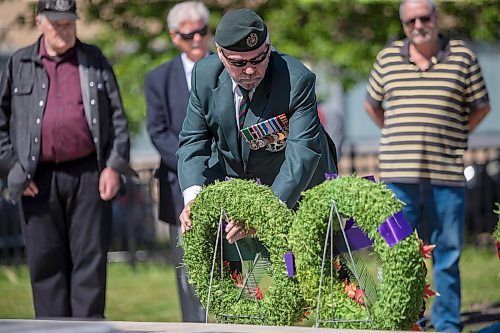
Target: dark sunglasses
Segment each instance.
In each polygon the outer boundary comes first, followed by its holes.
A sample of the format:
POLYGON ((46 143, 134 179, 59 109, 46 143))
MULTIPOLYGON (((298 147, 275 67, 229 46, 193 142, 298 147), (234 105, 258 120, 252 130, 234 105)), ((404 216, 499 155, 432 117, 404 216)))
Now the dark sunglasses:
POLYGON ((221 49, 222 54, 227 61, 232 65, 236 67, 244 67, 249 63, 252 65, 257 65, 264 61, 267 57, 270 48, 270 44, 267 44, 267 47, 265 51, 259 55, 253 58, 248 60, 232 59, 227 57, 221 49))
POLYGON ((195 34, 199 34, 202 36, 203 36, 207 35, 208 31, 208 26, 204 26, 204 27, 196 31, 195 31, 188 33, 182 33, 178 31, 177 32, 178 35, 184 40, 191 40, 194 38, 195 34))
POLYGON ((407 26, 414 26, 416 22, 417 18, 422 24, 426 24, 429 23, 432 19, 432 14, 430 15, 422 16, 413 18, 403 22, 407 26))

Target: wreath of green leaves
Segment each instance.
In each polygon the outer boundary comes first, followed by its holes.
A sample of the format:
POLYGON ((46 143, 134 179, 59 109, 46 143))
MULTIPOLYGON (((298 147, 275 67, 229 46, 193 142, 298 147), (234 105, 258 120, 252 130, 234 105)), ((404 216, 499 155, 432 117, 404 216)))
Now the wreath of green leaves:
POLYGON ((223 279, 221 284, 219 277, 221 273, 220 265, 215 265, 209 309, 218 321, 281 326, 292 325, 303 318, 306 304, 301 294, 297 279, 288 277, 284 261, 283 254, 289 251, 288 237, 294 214, 273 194, 269 187, 258 185, 252 181, 235 179, 230 181, 218 182, 208 186, 197 196, 191 208, 192 228, 183 236, 184 260, 189 272, 189 282, 193 284, 202 304, 206 307, 208 302, 212 264, 221 210, 223 207, 229 219, 244 223, 246 228, 255 227, 258 238, 270 252, 270 273, 274 281, 258 305, 255 300, 238 297, 240 290, 231 280, 228 271, 222 273, 227 277, 223 279), (263 317, 263 320, 243 318, 237 316, 263 317), (232 315, 237 317, 226 317, 222 315, 232 315))
MULTIPOLYGON (((373 241, 373 250, 378 255, 379 275, 381 272, 381 281, 376 287, 376 304, 368 304, 373 325, 365 322, 355 322, 329 323, 328 326, 341 328, 394 330, 399 329, 410 329, 419 317, 423 307, 423 295, 426 271, 421 253, 419 240, 415 233, 396 244, 391 248, 377 231, 378 227, 390 216, 399 211, 403 205, 385 185, 357 177, 351 176, 325 182, 305 192, 290 233, 290 241, 295 258, 296 272, 303 294, 308 304, 315 308, 317 303, 324 243, 332 200, 335 200, 339 213, 344 217, 353 217, 358 225, 373 241)), ((336 271, 331 272, 334 276, 333 287, 333 298, 330 289, 330 270, 333 264, 329 261, 325 266, 322 285, 319 317, 325 320, 332 318, 350 320, 362 320, 367 318, 367 312, 364 306, 357 303, 346 295, 340 281, 335 278, 336 271)), ((339 231, 340 227, 336 217, 333 221, 334 232, 339 231)))
POLYGON ((498 216, 498 221, 496 226, 492 235, 493 235, 494 239, 496 239, 496 241, 500 242, 500 203, 495 203, 496 207, 496 210, 494 210, 494 214, 495 212, 498 216))

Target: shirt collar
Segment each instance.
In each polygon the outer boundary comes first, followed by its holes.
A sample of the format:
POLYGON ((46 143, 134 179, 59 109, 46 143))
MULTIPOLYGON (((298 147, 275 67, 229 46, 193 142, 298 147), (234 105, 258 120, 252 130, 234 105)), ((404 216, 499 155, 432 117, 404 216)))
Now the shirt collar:
POLYGON ((45 58, 53 60, 56 62, 60 62, 65 60, 69 60, 75 58, 76 58, 76 48, 74 47, 71 48, 64 53, 60 55, 54 56, 50 56, 47 52, 45 47, 44 38, 42 34, 39 45, 39 51, 38 51, 41 58, 45 58))
MULTIPOLYGON (((231 78, 232 83, 232 87, 233 95, 237 95, 238 96, 243 97, 243 96, 239 87, 238 83, 237 83, 231 78)), ((252 98, 256 88, 250 90, 248 95, 250 99, 252 98)))
MULTIPOLYGON (((441 62, 443 58, 444 58, 450 54, 449 39, 445 37, 440 34, 439 36, 439 40, 440 46, 435 56, 438 62, 441 62)), ((406 38, 401 49, 401 55, 409 61, 410 56, 409 53, 410 39, 406 38)))
POLYGON ((181 56, 182 63, 186 74, 191 73, 194 66, 195 62, 188 58, 189 57, 185 54, 187 53, 182 53, 181 56))

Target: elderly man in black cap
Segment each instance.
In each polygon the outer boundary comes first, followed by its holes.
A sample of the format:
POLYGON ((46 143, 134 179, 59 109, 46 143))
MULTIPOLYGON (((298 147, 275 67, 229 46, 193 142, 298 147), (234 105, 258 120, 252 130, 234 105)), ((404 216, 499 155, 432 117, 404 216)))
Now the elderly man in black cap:
MULTIPOLYGON (((226 13, 218 25, 215 36, 217 54, 203 59, 195 65, 192 75, 192 88, 187 113, 180 136, 180 146, 177 154, 179 179, 185 202, 185 206, 180 218, 184 232, 191 228, 190 211, 191 202, 208 181, 206 174, 207 163, 211 154, 210 144, 215 141, 220 169, 219 178, 223 180, 225 176, 246 179, 259 178, 263 184, 269 185, 277 196, 291 208, 295 207, 301 192, 322 182, 325 172, 336 172, 336 159, 334 145, 319 122, 316 108, 315 85, 315 75, 297 60, 272 49, 267 27, 259 15, 249 9, 240 9, 226 13)), ((226 225, 227 238, 230 243, 242 238, 253 231, 245 232, 237 222, 226 225)))
POLYGON ((16 52, 9 60, 0 80, 0 177, 6 177, 11 199, 18 201, 21 208, 22 227, 26 246, 36 317, 104 317, 107 252, 110 240, 111 218, 110 200, 114 198, 120 188, 120 173, 129 173, 129 139, 127 123, 113 70, 99 49, 81 42, 76 37, 75 22, 77 18, 75 0, 39 0, 35 22, 42 35, 37 42, 16 52))

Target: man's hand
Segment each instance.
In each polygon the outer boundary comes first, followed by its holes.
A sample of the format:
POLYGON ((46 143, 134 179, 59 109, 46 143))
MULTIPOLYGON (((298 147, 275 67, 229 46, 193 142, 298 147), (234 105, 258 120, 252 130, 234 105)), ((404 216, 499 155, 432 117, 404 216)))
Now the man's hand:
POLYGON ((101 200, 108 201, 114 198, 118 192, 120 188, 120 178, 119 173, 110 167, 106 167, 101 173, 99 180, 99 189, 101 200))
POLYGON ((30 182, 26 188, 23 192, 23 195, 28 196, 34 197, 35 196, 38 194, 38 188, 34 182, 32 181, 30 181, 30 182))
POLYGON ((191 227, 192 222, 190 218, 191 213, 190 209, 194 200, 191 200, 186 204, 179 217, 179 219, 181 223, 181 229, 182 233, 184 233, 188 231, 191 227))
POLYGON ((249 235, 253 235, 256 232, 254 228, 250 228, 246 231, 243 229, 244 225, 233 221, 230 221, 227 225, 225 229, 226 233, 227 233, 226 238, 230 244, 232 244, 237 241, 249 235))

